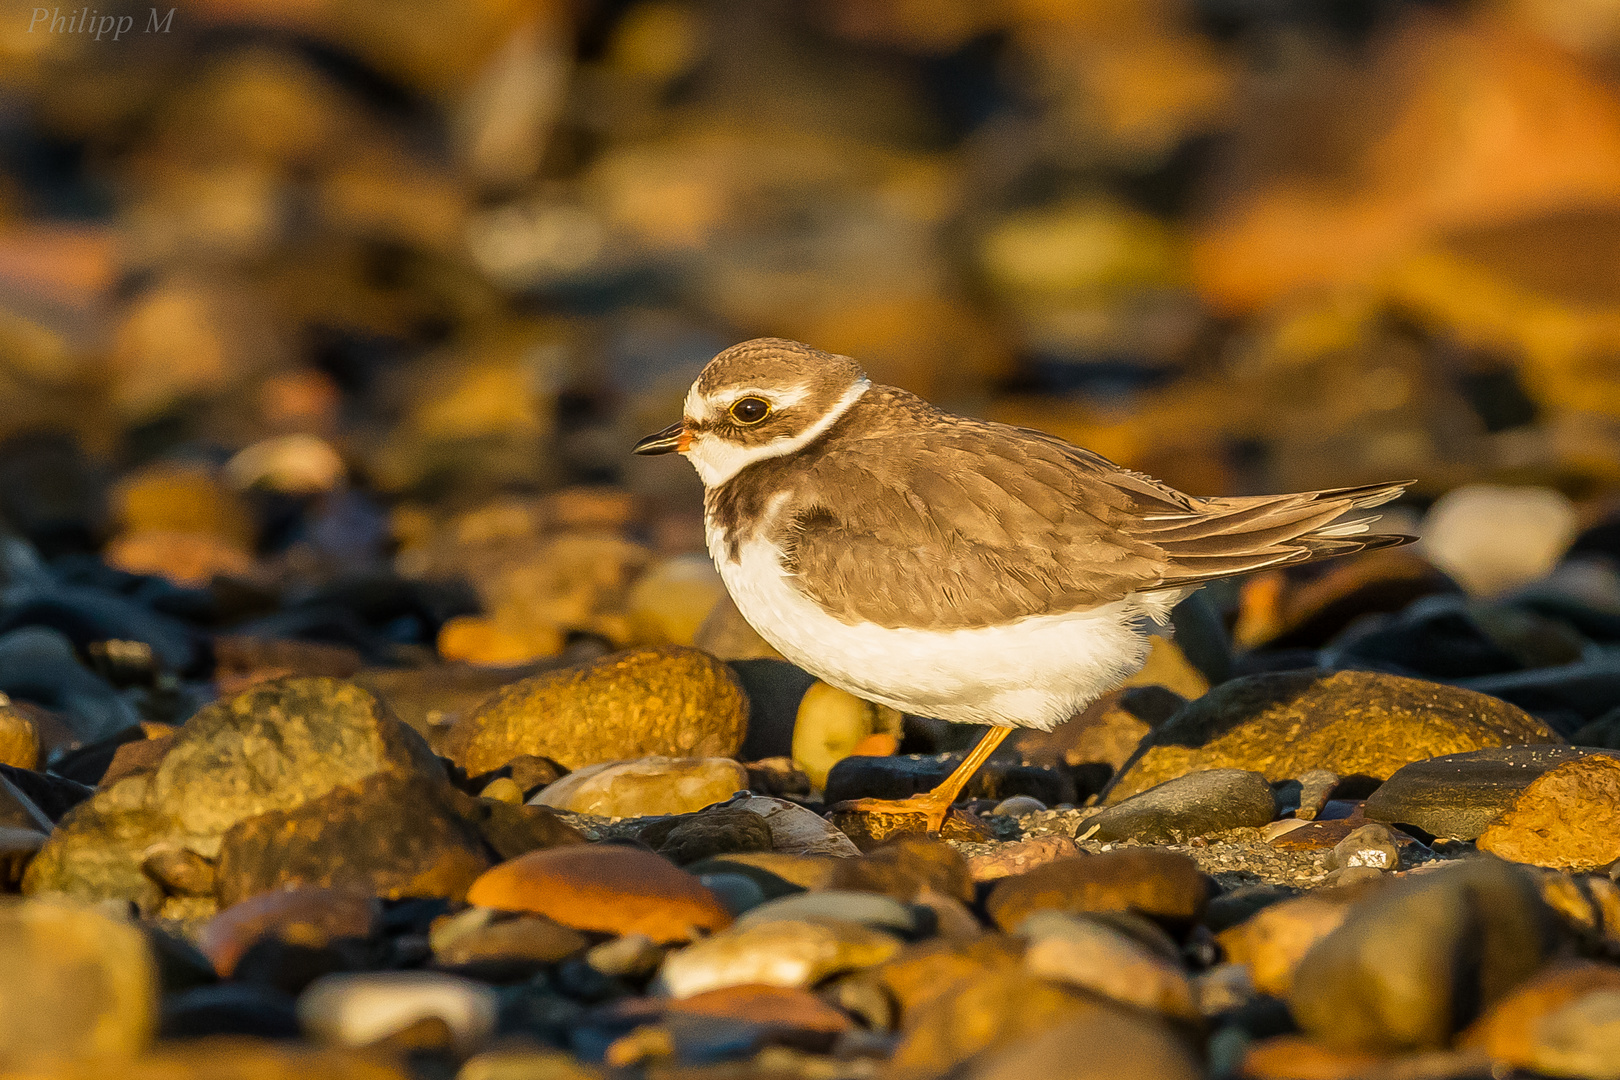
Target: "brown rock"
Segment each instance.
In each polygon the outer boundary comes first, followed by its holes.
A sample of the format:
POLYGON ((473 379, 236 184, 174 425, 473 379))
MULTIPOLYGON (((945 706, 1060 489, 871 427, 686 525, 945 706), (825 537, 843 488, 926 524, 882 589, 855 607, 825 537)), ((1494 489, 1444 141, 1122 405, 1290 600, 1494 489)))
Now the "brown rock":
POLYGON ((754 867, 775 875, 793 884, 809 890, 832 888, 834 878, 845 858, 819 854, 806 854, 771 852, 738 852, 725 855, 723 861, 754 867))
POLYGON ((176 737, 173 733, 161 736, 128 742, 119 746, 106 772, 97 786, 106 788, 126 777, 155 771, 164 756, 172 746, 176 737))
POLYGON ((511 804, 489 799, 454 799, 454 809, 478 830, 484 841, 501 860, 512 859, 533 850, 587 842, 584 836, 547 807, 511 804))
POLYGON ((113 515, 125 532, 157 531, 187 533, 219 538, 239 549, 245 549, 254 541, 255 533, 250 516, 239 497, 207 469, 176 464, 158 464, 141 469, 122 480, 112 493, 113 515))
POLYGON ((493 867, 474 882, 467 894, 468 903, 510 911, 533 911, 578 929, 620 934, 643 933, 659 942, 690 940, 695 932, 721 930, 732 922, 730 914, 698 880, 657 855, 638 849, 609 845, 574 845, 533 852, 493 867))
POLYGON ((1321 891, 1269 905, 1242 922, 1218 933, 1217 938, 1229 961, 1243 965, 1248 968, 1255 990, 1278 997, 1286 996, 1292 984, 1294 971, 1309 949, 1340 926, 1349 915, 1351 903, 1368 895, 1366 886, 1321 891))
POLYGON ((1543 866, 1580 870, 1595 869, 1620 859, 1620 760, 1604 755, 1588 755, 1558 766, 1534 780, 1477 840, 1478 848, 1512 861, 1543 866))
MULTIPOLYGON (((135 1060, 118 1063, 119 1080, 406 1080, 411 1074, 375 1052, 334 1049, 317 1049, 295 1043, 231 1036, 212 1036, 198 1039, 170 1042, 135 1060)), ((107 1062, 93 1060, 59 1063, 48 1072, 32 1074, 42 1080, 106 1080, 107 1062)))
POLYGON ((1044 1080, 1110 1080, 1130 1076, 1152 1077, 1156 1080, 1198 1080, 1206 1075, 1199 1058, 1187 1039, 1178 1035, 1167 1023, 1128 1009, 1097 1006, 1059 1020, 1051 1029, 1030 1034, 1016 1044, 987 1053, 966 1072, 966 1080, 1024 1080, 1040 1076, 1044 1080))
POLYGON ((812 993, 796 988, 754 984, 719 988, 669 1002, 669 1012, 686 1015, 722 1018, 779 1029, 840 1034, 851 1029, 851 1021, 844 1013, 828 1005, 812 993))
POLYGON ((452 728, 445 745, 449 756, 472 775, 498 768, 520 754, 544 755, 568 767, 648 756, 733 756, 741 746, 748 715, 748 703, 739 683, 724 664, 695 649, 668 646, 619 652, 588 665, 531 677, 502 688, 452 728))
POLYGON ((1024 873, 1037 867, 1062 859, 1081 855, 1080 847, 1070 838, 1056 835, 1038 837, 1001 845, 991 852, 973 856, 968 859, 969 874, 976 884, 1024 873))
POLYGON ((1105 790, 1102 801, 1112 804, 1173 778, 1204 769, 1237 768, 1261 772, 1271 781, 1294 778, 1311 769, 1326 769, 1342 776, 1366 776, 1383 780, 1408 762, 1439 755, 1520 743, 1558 743, 1560 737, 1528 714, 1502 700, 1464 689, 1381 673, 1349 671, 1330 673, 1308 670, 1250 676, 1229 681, 1185 706, 1146 737, 1137 752, 1105 790))
POLYGON ((361 670, 363 662, 357 651, 343 646, 301 640, 260 638, 241 635, 219 635, 214 638, 215 678, 222 696, 232 696, 256 683, 284 676, 323 676, 337 678, 349 678, 361 670))
POLYGON ((927 891, 969 902, 974 898, 973 882, 966 861, 954 848, 942 841, 913 835, 906 835, 891 840, 860 857, 841 859, 834 864, 828 888, 881 893, 903 901, 914 901, 920 893, 927 891))
POLYGON ((1135 911, 1177 932, 1190 928, 1202 915, 1209 896, 1208 884, 1194 862, 1185 856, 1149 848, 1120 848, 1093 856, 1057 860, 1016 876, 1004 878, 991 888, 985 909, 999 928, 1011 932, 1033 911, 1054 910, 1077 914, 1086 912, 1135 911))
POLYGON ((1538 1024, 1546 1017, 1588 993, 1597 990, 1620 991, 1620 969, 1610 964, 1574 959, 1554 963, 1523 983, 1477 1020, 1459 1036, 1458 1046, 1481 1049, 1495 1062, 1533 1071, 1537 1063, 1538 1024))
POLYGON ((558 665, 556 661, 546 661, 508 669, 483 667, 467 664, 446 664, 415 668, 391 669, 367 669, 356 675, 354 681, 384 701, 392 713, 423 736, 436 751, 442 752, 442 742, 457 721, 469 714, 498 689, 558 665))
POLYGON ((256 942, 270 934, 290 943, 318 947, 342 938, 368 939, 378 930, 380 913, 376 900, 372 896, 344 889, 306 886, 261 893, 225 908, 200 927, 195 942, 222 978, 230 978, 240 957, 256 942))
POLYGON ((528 970, 555 963, 585 950, 589 942, 579 931, 540 916, 524 916, 494 922, 477 930, 457 936, 442 949, 435 948, 435 962, 443 967, 474 967, 486 975, 497 969, 528 970))
POLYGON ((1374 1053, 1328 1048, 1299 1035, 1284 1035, 1268 1038, 1252 1044, 1245 1053, 1239 1075, 1249 1080, 1360 1080, 1389 1059, 1374 1053))
POLYGON ((909 946, 897 957, 870 973, 899 1008, 902 1026, 907 1027, 935 1001, 954 992, 961 986, 983 977, 987 972, 1019 969, 1024 945, 1019 939, 1003 935, 985 935, 971 941, 953 942, 935 939, 909 946))
POLYGON ((232 545, 214 536, 188 532, 146 530, 123 534, 109 543, 102 553, 107 566, 132 574, 162 577, 179 586, 197 588, 208 586, 216 577, 247 577, 254 571, 254 559, 249 551, 232 545))
MULTIPOLYGON (((925 836, 929 825, 923 813, 887 813, 853 810, 846 804, 835 804, 826 814, 829 821, 852 840, 859 850, 869 851, 897 837, 909 835, 925 836)), ((990 832, 978 818, 954 806, 944 821, 940 836, 944 840, 971 842, 984 842, 992 839, 990 832)))
POLYGON ((272 811, 240 822, 225 833, 220 848, 217 873, 219 902, 228 906, 255 894, 300 885, 345 888, 389 899, 412 897, 447 897, 458 900, 489 864, 477 831, 451 808, 449 789, 423 791, 420 780, 376 777, 353 788, 341 788, 289 810, 272 811))
POLYGON ((13 707, 6 695, 0 693, 0 763, 33 770, 39 762, 40 750, 40 733, 32 718, 19 709, 13 707))
POLYGON ((726 800, 748 786, 747 770, 729 758, 675 758, 663 756, 649 756, 627 761, 605 762, 584 766, 548 785, 535 798, 535 804, 573 812, 613 818, 693 813, 726 800))

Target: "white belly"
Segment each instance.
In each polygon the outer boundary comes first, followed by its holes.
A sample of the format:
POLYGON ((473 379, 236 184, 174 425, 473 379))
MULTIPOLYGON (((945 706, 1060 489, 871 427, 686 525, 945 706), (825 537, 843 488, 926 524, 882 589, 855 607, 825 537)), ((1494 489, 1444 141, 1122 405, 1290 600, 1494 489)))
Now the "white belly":
POLYGON ((1076 612, 1026 618, 1004 626, 942 631, 845 624, 802 595, 782 569, 780 549, 761 539, 743 544, 736 562, 727 559, 723 537, 711 526, 707 539, 722 578, 743 617, 785 657, 822 680, 861 697, 914 714, 953 721, 1051 729, 1137 671, 1146 659, 1149 618, 1163 613, 1159 597, 1132 598, 1076 612))

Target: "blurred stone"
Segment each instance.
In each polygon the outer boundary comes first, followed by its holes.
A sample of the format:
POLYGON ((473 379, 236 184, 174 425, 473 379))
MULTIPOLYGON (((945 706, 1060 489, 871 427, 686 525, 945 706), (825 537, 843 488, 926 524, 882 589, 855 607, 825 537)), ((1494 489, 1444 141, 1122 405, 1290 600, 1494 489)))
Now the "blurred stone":
POLYGON ((868 850, 860 858, 842 859, 834 863, 825 887, 848 890, 878 892, 910 903, 929 892, 971 902, 974 890, 967 863, 951 845, 942 840, 913 835, 903 835, 868 850))
POLYGON ((1120 848, 1093 856, 1057 860, 996 882, 984 905, 995 924, 1010 933, 1032 912, 1050 910, 1078 914, 1091 912, 1134 911, 1179 932, 1197 923, 1210 895, 1206 881, 1188 857, 1150 848, 1120 848))
POLYGON ((619 846, 578 845, 533 852, 490 869, 473 884, 467 895, 468 903, 510 911, 532 911, 578 929, 621 934, 642 933, 658 942, 690 940, 698 931, 716 931, 732 923, 731 916, 697 880, 651 852, 619 846))
POLYGON ((31 1068, 48 1069, 53 1062, 95 1059, 101 1066, 130 1059, 147 1049, 157 1028, 157 974, 149 946, 138 928, 87 906, 51 898, 4 898, 0 900, 0 948, 8 975, 0 989, 0 1067, 26 1072, 31 1068))
POLYGON ((1133 839, 1143 842, 1181 842, 1195 836, 1241 827, 1259 827, 1269 823, 1275 815, 1275 804, 1269 783, 1262 774, 1238 769, 1212 769, 1189 773, 1167 781, 1113 805, 1087 820, 1093 836, 1102 841, 1133 839))
POLYGON ((749 723, 740 758, 744 761, 782 757, 791 759, 799 706, 808 690, 818 682, 813 675, 780 658, 727 661, 729 666, 742 684, 749 700, 749 723))
MULTIPOLYGON (((1553 1063, 1541 1055, 1547 1035, 1542 1024, 1553 1014, 1595 991, 1620 992, 1620 970, 1611 965, 1576 959, 1554 962, 1515 988, 1459 1036, 1459 1046, 1483 1049, 1494 1062, 1533 1071, 1553 1063)), ((1566 1069, 1556 1067, 1545 1070, 1554 1075, 1566 1074, 1566 1069)), ((1579 1067, 1568 1072, 1595 1075, 1579 1067)))
POLYGON ((1363 867, 1381 871, 1396 870, 1400 868, 1400 852, 1393 835, 1387 827, 1377 823, 1358 827, 1334 846, 1329 862, 1330 869, 1344 869, 1363 867))
POLYGON ((1353 909, 1343 924, 1313 947, 1296 968, 1287 1002, 1304 1032, 1328 1047, 1379 1052, 1442 1047, 1483 1010, 1493 1006, 1540 966, 1554 947, 1552 916, 1527 873, 1498 860, 1478 858, 1392 884, 1353 909))
POLYGON ((1476 839, 1534 781, 1555 768, 1580 759, 1590 752, 1581 748, 1550 745, 1501 747, 1439 756, 1409 763, 1395 772, 1367 800, 1364 812, 1369 819, 1393 825, 1409 825, 1437 837, 1467 840, 1476 839))
POLYGON ((902 943, 891 935, 848 921, 833 919, 811 921, 798 919, 739 925, 681 950, 666 958, 658 978, 665 991, 677 999, 725 987, 757 984, 804 988, 838 972, 859 969, 882 963, 898 953, 902 943))
POLYGON ((747 770, 728 758, 678 758, 651 756, 634 760, 585 765, 543 788, 533 801, 537 805, 606 817, 627 817, 692 813, 725 800, 748 787, 747 770))
POLYGON ((1208 768, 1246 768, 1263 773, 1270 780, 1289 779, 1313 768, 1382 779, 1416 759, 1516 743, 1558 743, 1558 735, 1518 708, 1472 691, 1379 673, 1306 670, 1244 677, 1224 684, 1186 706, 1145 738, 1140 749, 1104 793, 1104 801, 1112 804, 1173 777, 1208 768))
POLYGON ((349 973, 328 975, 316 981, 298 998, 298 1016, 304 1031, 315 1041, 332 1045, 359 1047, 374 1044, 425 1018, 438 1018, 448 1025, 457 1047, 464 1052, 478 1048, 495 1031, 498 1003, 495 990, 470 980, 438 972, 413 971, 407 972, 349 973))
POLYGON ((576 930, 539 916, 522 916, 501 920, 460 935, 442 944, 434 943, 434 962, 441 967, 469 969, 469 973, 486 978, 530 975, 548 965, 556 963, 585 950, 588 942, 585 936, 576 930))
POLYGON ((238 497, 207 468, 189 465, 164 463, 145 467, 123 478, 112 490, 112 515, 124 532, 184 533, 212 537, 239 550, 249 548, 255 537, 250 515, 238 497))
POLYGON ((129 776, 156 771, 163 757, 173 745, 176 735, 165 735, 160 737, 135 740, 119 745, 106 772, 102 776, 98 786, 107 787, 129 776))
POLYGON ((772 850, 772 831, 761 815, 727 805, 718 805, 698 813, 684 814, 655 822, 642 829, 638 836, 639 840, 676 864, 684 866, 701 860, 734 852, 772 850))
POLYGON ((46 626, 23 626, 0 635, 0 691, 9 694, 15 708, 35 704, 62 718, 69 731, 70 744, 73 748, 121 733, 137 725, 140 719, 132 707, 109 684, 79 663, 73 642, 63 634, 46 626))
POLYGON ((493 620, 479 616, 459 615, 447 620, 441 627, 436 643, 437 652, 444 661, 494 667, 510 667, 557 655, 564 648, 564 637, 560 629, 547 625, 526 626, 520 629, 508 629, 493 620))
POLYGON ((770 922, 804 920, 841 920, 879 928, 903 935, 914 935, 918 929, 918 917, 915 909, 891 897, 877 893, 836 889, 825 889, 790 894, 767 901, 740 917, 736 925, 741 928, 770 922))
MULTIPOLYGON (((812 791, 808 776, 796 767, 788 756, 779 756, 749 761, 745 766, 748 772, 750 790, 762 796, 782 797, 787 796, 808 797, 812 791)), ((746 759, 746 744, 743 753, 746 759)))
POLYGON ((1531 1049, 1529 1066, 1535 1071, 1551 1075, 1604 1077, 1620 1075, 1620 989, 1605 988, 1591 991, 1542 1018, 1536 1029, 1536 1040, 1531 1049))
POLYGON ((1532 780, 1476 840, 1479 849, 1516 862, 1577 870, 1592 870, 1620 860, 1620 761, 1606 754, 1590 754, 1558 765, 1532 780))
POLYGON ((586 954, 586 962, 596 970, 611 977, 641 978, 651 975, 661 963, 666 951, 643 934, 627 934, 591 947, 586 954))
POLYGON ((1024 920, 1018 931, 1029 940, 1024 959, 1025 968, 1037 976, 1090 991, 1129 1006, 1184 1019, 1197 1018, 1190 981, 1182 969, 1104 925, 1055 912, 1037 912, 1024 920))
MULTIPOLYGON (((829 804, 865 797, 900 799, 932 790, 946 779, 965 755, 957 754, 926 755, 848 756, 837 762, 827 777, 825 797, 829 804)), ((964 797, 1001 800, 1016 795, 1028 795, 1048 805, 1077 802, 1074 780, 1064 772, 1047 765, 1030 765, 994 757, 977 772, 964 791, 964 797)))
POLYGON ((1331 560, 1321 565, 1319 575, 1302 582, 1282 577, 1285 586, 1278 600, 1277 625, 1263 636, 1243 639, 1244 646, 1270 648, 1321 647, 1361 616, 1397 612, 1424 596, 1456 591, 1458 585, 1408 546, 1364 553, 1353 559, 1331 560))
POLYGON ((728 669, 702 652, 673 646, 618 653, 587 666, 533 677, 504 687, 452 728, 446 746, 450 757, 473 774, 499 767, 520 754, 543 755, 570 767, 648 755, 730 755, 740 747, 747 718, 746 698, 728 669))
POLYGON ((1424 550, 1430 559, 1474 594, 1494 594, 1531 581, 1550 571, 1578 532, 1574 507, 1562 493, 1546 488, 1471 485, 1451 490, 1433 505, 1422 526, 1424 550))
POLYGON ((200 927, 196 935, 197 945, 221 977, 230 979, 240 958, 257 942, 270 935, 299 945, 319 947, 340 938, 369 939, 380 927, 380 909, 372 896, 350 890, 309 886, 261 893, 224 908, 200 927))
POLYGON ((39 731, 34 721, 21 711, 13 707, 9 698, 0 693, 0 764, 31 770, 38 764, 40 749, 39 731))
POLYGON ((364 661, 356 650, 334 644, 293 639, 279 639, 223 634, 214 636, 215 679, 222 696, 233 696, 256 683, 287 676, 327 676, 337 678, 350 678, 361 670, 364 661))
POLYGON ((109 566, 127 573, 165 578, 177 585, 188 587, 205 587, 217 577, 247 577, 254 571, 254 562, 251 555, 214 537, 193 533, 149 530, 124 534, 108 544, 103 556, 109 566))
POLYGON ((690 644, 725 661, 770 659, 781 660, 781 655, 754 630, 743 618, 728 594, 723 594, 717 598, 693 636, 690 644))
POLYGON ((974 882, 988 882, 1019 874, 1051 862, 1080 855, 1080 849, 1071 838, 1060 836, 1043 836, 999 845, 994 851, 972 856, 968 861, 971 876, 974 882))
POLYGON ((706 554, 671 557, 649 568, 631 589, 628 600, 628 615, 638 640, 650 644, 696 645, 696 636, 725 590, 712 561, 706 554))
POLYGON ((1228 960, 1245 966, 1257 991, 1277 997, 1288 996, 1299 963, 1315 944, 1337 929, 1351 913, 1352 903, 1364 899, 1374 886, 1362 886, 1355 889, 1320 891, 1269 905, 1240 922, 1220 931, 1217 938, 1228 960))
POLYGON ((559 1050, 517 1049, 487 1051, 469 1058, 455 1075, 457 1080, 603 1080, 606 1074, 598 1068, 581 1063, 567 1052, 559 1050))
POLYGON ((258 488, 292 495, 307 496, 329 492, 337 488, 346 478, 346 468, 340 455, 328 442, 313 434, 289 434, 261 440, 239 451, 225 466, 224 475, 233 487, 242 491, 258 488))
MULTIPOLYGON (((848 692, 818 681, 805 692, 799 704, 793 729, 792 754, 795 764, 810 777, 813 788, 820 789, 827 785, 829 772, 836 763, 849 756, 862 740, 875 733, 900 734, 901 718, 899 711, 863 700, 848 692)), ((850 795, 841 795, 828 801, 837 801, 850 795)))
POLYGON ((498 777, 483 788, 479 793, 479 797, 483 799, 489 799, 514 805, 520 805, 524 803, 524 790, 511 777, 498 777))

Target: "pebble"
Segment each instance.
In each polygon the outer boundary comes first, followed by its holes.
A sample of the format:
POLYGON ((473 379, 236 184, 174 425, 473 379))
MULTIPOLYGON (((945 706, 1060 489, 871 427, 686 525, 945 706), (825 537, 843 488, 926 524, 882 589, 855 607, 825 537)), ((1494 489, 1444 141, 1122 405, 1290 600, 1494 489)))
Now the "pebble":
POLYGON ((1334 846, 1328 864, 1336 870, 1365 868, 1381 871, 1400 869, 1400 852, 1393 835, 1387 827, 1375 823, 1358 827, 1334 846))
POLYGON ((1129 1006, 1190 1020, 1200 1016, 1188 976, 1179 963, 1171 962, 1104 924, 1048 910, 1031 915, 1019 926, 1019 934, 1028 940, 1023 963, 1034 975, 1096 993, 1129 1006))
POLYGON ((603 1080, 605 1073, 595 1067, 583 1064, 565 1051, 532 1049, 503 1049, 483 1052, 468 1059, 455 1074, 455 1080, 603 1080))
POLYGON ((1595 870, 1620 860, 1620 758, 1594 753, 1559 765, 1531 781, 1511 804, 1479 835, 1477 842, 1478 849, 1516 862, 1576 870, 1595 870))
POLYGON ((494 978, 517 972, 531 973, 539 968, 559 962, 586 949, 588 941, 580 932, 540 916, 522 916, 491 922, 455 936, 447 941, 433 943, 434 961, 439 966, 449 968, 474 968, 481 977, 494 978))
POLYGON ((7 976, 0 983, 0 1070, 21 1070, 48 1065, 52 1059, 99 1057, 111 1060, 130 1059, 145 1050, 156 1032, 158 1017, 158 980, 153 954, 140 928, 88 906, 59 899, 0 897, 0 955, 5 955, 7 976))
POLYGON ((698 875, 700 883, 714 895, 732 916, 739 916, 763 904, 767 900, 762 886, 751 876, 745 873, 718 872, 698 875))
POLYGON ((1560 743, 1555 732, 1517 707, 1470 690, 1377 672, 1305 670, 1247 676, 1226 682, 1193 701, 1151 732, 1103 794, 1102 802, 1111 805, 1172 778, 1204 769, 1229 768, 1256 770, 1274 782, 1294 778, 1312 769, 1384 779, 1411 762, 1439 755, 1520 743, 1560 743))
POLYGON ((698 650, 671 645, 636 649, 611 655, 582 666, 537 675, 506 685, 450 728, 444 747, 446 754, 471 775, 494 770, 521 754, 547 757, 571 769, 602 762, 625 761, 643 757, 732 757, 741 746, 748 716, 747 698, 734 674, 723 663, 698 650))
POLYGON ((827 889, 784 896, 758 906, 739 919, 737 925, 742 927, 778 920, 842 920, 885 929, 904 935, 914 934, 918 928, 917 914, 911 907, 890 897, 875 893, 827 889))
POLYGON ((694 646, 696 636, 725 590, 712 560, 705 553, 671 557, 655 564, 642 574, 631 589, 628 600, 628 614, 637 640, 648 643, 670 643, 683 646, 694 646))
POLYGON ((1197 1080, 1205 1075, 1197 1054, 1172 1028, 1149 1017, 1120 1010, 1098 1008, 1061 1021, 989 1053, 964 1074, 967 1080, 1023 1080, 1039 1076, 1045 1080, 1113 1080, 1120 1077, 1150 1076, 1158 1080, 1197 1080))
POLYGON ((1194 862, 1185 856, 1151 848, 1122 848, 1092 856, 1057 860, 995 882, 984 904, 987 912, 998 927, 1013 932, 1032 912, 1052 910, 1076 914, 1113 911, 1135 911, 1179 933, 1199 922, 1210 895, 1206 881, 1194 862))
POLYGON ((700 812, 661 819, 642 829, 638 835, 638 839, 678 865, 685 865, 728 853, 771 850, 773 837, 768 825, 762 816, 730 804, 719 804, 700 812))
POLYGON ((657 976, 664 992, 677 999, 724 987, 757 984, 804 988, 836 973, 870 967, 890 959, 900 951, 901 941, 891 935, 850 921, 797 919, 758 922, 724 931, 669 955, 657 976))
POLYGON ((1040 812, 1049 808, 1039 800, 1027 795, 1016 795, 999 802, 990 812, 991 814, 1018 817, 1031 813, 1040 812))
POLYGON ((770 833, 770 847, 775 852, 793 855, 825 855, 837 857, 851 857, 859 854, 859 850, 847 836, 818 814, 796 803, 784 799, 765 796, 753 796, 730 804, 735 808, 763 816, 770 833))
POLYGON ((948 843, 916 835, 903 835, 859 857, 834 861, 826 885, 833 888, 882 893, 903 901, 913 901, 926 891, 965 901, 973 900, 974 889, 965 858, 948 843))
POLYGON ((1295 812, 1295 818, 1306 820, 1314 820, 1322 811, 1341 779, 1335 772, 1323 769, 1312 769, 1306 771, 1298 777, 1301 788, 1298 807, 1295 812))
POLYGON ((1606 988, 1592 991, 1548 1014, 1537 1024, 1527 1063, 1531 1070, 1553 1076, 1575 1076, 1604 1080, 1620 1079, 1620 989, 1606 988))
POLYGON ((479 793, 480 798, 489 799, 515 805, 524 803, 524 790, 512 777, 498 777, 482 789, 479 793))
POLYGON ((688 940, 701 931, 717 931, 729 926, 733 918, 723 904, 694 877, 651 852, 618 845, 594 844, 561 847, 531 852, 490 869, 473 883, 466 896, 470 904, 506 910, 535 912, 577 929, 618 934, 641 933, 660 943, 688 940))
POLYGON ((593 946, 586 952, 585 961, 595 970, 610 977, 643 978, 654 973, 666 957, 666 950, 644 934, 629 933, 593 946))
POLYGON ((730 798, 736 792, 748 789, 747 771, 731 758, 680 758, 650 756, 628 761, 608 762, 584 766, 543 788, 531 801, 535 805, 604 817, 634 817, 692 813, 730 798))
POLYGON ((1342 925, 1317 942, 1297 965, 1286 1001, 1304 1033, 1328 1047, 1342 1050, 1393 1053, 1442 1048, 1481 1011, 1488 1009, 1539 968, 1555 947, 1553 918, 1529 873, 1499 860, 1473 859, 1388 884, 1367 901, 1354 906, 1342 925))
POLYGON ((1144 842, 1181 842, 1192 837, 1242 827, 1261 827, 1270 823, 1275 815, 1275 804, 1271 788, 1264 774, 1240 769, 1208 769, 1179 776, 1112 805, 1088 820, 1095 838, 1105 841, 1132 839, 1144 842))
POLYGON ((1435 837, 1468 840, 1476 839, 1533 781, 1549 771, 1592 752, 1583 748, 1552 745, 1527 745, 1502 747, 1434 757, 1404 765, 1367 798, 1364 813, 1369 819, 1393 825, 1409 825, 1435 837))
POLYGON ((827 787, 829 771, 840 761, 850 756, 859 744, 874 734, 900 734, 901 714, 894 709, 867 701, 818 680, 805 691, 799 703, 793 729, 791 755, 795 764, 808 775, 815 790, 827 787))
POLYGON ((340 938, 369 939, 379 928, 380 911, 376 900, 368 895, 339 889, 309 887, 262 893, 227 907, 198 928, 194 941, 221 977, 230 978, 240 957, 255 943, 271 935, 303 945, 318 947, 340 938))
POLYGON ((425 971, 331 974, 314 981, 298 998, 297 1013, 304 1031, 318 1042, 336 1046, 363 1047, 392 1036, 423 1020, 436 1019, 447 1025, 459 1050, 465 1055, 480 1047, 496 1029, 498 997, 492 988, 459 976, 425 971))

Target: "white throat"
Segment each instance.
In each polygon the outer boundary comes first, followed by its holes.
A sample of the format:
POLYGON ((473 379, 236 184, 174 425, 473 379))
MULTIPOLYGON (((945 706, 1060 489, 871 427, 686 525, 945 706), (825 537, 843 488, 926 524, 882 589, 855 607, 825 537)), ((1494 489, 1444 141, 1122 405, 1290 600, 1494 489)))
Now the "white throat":
POLYGON ((694 437, 685 455, 694 467, 706 488, 711 489, 721 486, 743 469, 756 462, 793 453, 814 441, 840 418, 870 387, 870 381, 863 377, 855 382, 816 422, 795 436, 777 439, 759 446, 742 446, 705 433, 694 437))

